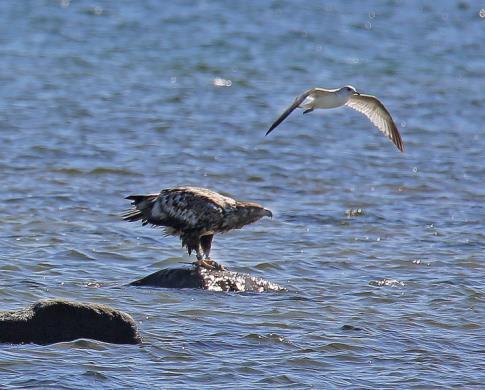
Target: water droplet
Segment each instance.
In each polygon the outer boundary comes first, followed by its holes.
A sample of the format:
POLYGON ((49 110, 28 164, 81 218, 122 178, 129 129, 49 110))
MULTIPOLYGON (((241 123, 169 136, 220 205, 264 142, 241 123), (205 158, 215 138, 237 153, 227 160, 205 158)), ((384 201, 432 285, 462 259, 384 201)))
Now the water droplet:
POLYGON ((213 85, 219 87, 229 87, 232 85, 232 81, 231 80, 227 80, 222 78, 215 78, 213 81, 213 85))
POLYGON ((103 12, 103 8, 99 6, 95 6, 93 9, 93 13, 97 16, 100 16, 103 12))

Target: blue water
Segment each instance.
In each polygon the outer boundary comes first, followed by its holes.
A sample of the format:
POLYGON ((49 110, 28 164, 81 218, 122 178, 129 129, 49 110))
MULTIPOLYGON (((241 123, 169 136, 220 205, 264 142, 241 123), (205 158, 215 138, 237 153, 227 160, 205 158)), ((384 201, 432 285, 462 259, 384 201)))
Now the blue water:
POLYGON ((31 1, 0 1, 0 245, 0 310, 20 309, 42 298, 60 297, 108 304, 132 314, 145 340, 141 346, 118 346, 84 340, 47 346, 1 345, 0 382, 2 388, 170 387, 297 388, 479 388, 485 381, 485 151, 484 125, 485 5, 478 1, 188 1, 31 1), (181 184, 203 186, 242 199, 256 201, 273 210, 274 217, 215 239, 212 257, 233 270, 254 274, 286 286, 287 294, 237 294, 124 287, 126 283, 161 269, 193 260, 184 254, 177 239, 162 237, 159 230, 123 222, 119 216, 128 206, 125 195, 151 192, 181 184), (406 150, 403 155, 361 115, 345 108, 303 115, 296 111, 266 139, 265 130, 296 95, 313 86, 330 88, 351 84, 363 92, 378 95, 389 109, 401 131, 406 150), (362 208, 363 216, 348 217, 345 210, 362 208))

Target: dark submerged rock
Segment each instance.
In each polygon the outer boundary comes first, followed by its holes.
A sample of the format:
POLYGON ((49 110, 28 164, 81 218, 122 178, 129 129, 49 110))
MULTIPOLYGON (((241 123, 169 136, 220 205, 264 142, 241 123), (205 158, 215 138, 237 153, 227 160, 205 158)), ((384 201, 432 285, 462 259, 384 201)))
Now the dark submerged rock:
POLYGON ((341 330, 348 331, 362 331, 363 329, 359 327, 356 327, 352 325, 343 325, 341 328, 341 330))
POLYGON ((185 268, 163 269, 131 283, 132 286, 147 286, 167 288, 198 288, 213 291, 252 292, 271 292, 286 291, 286 289, 274 283, 252 275, 234 272, 226 269, 211 269, 199 266, 195 266, 191 268, 185 268))
POLYGON ((16 311, 10 311, 0 312, 0 342, 13 343, 26 343, 47 344, 84 338, 119 344, 134 344, 142 342, 135 322, 130 315, 105 305, 89 303, 74 302, 58 299, 39 301, 28 308, 16 311))

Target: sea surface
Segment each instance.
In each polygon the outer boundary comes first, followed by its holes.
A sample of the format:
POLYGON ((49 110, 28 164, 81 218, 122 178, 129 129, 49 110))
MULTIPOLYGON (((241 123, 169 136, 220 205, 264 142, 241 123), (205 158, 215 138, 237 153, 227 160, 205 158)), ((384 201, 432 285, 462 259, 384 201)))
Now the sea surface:
POLYGON ((86 340, 49 345, 0 345, 0 388, 351 388, 483 388, 485 381, 485 2, 476 0, 404 1, 136 1, 2 0, 0 6, 0 310, 17 310, 45 298, 62 298, 107 304, 132 314, 145 341, 140 346, 121 346, 86 340), (231 270, 250 273, 283 285, 289 292, 256 294, 126 287, 126 283, 167 267, 179 267, 191 261, 175 237, 163 237, 160 230, 122 221, 120 215, 130 206, 125 195, 154 192, 178 185, 202 186, 271 208, 275 216, 215 239, 212 256, 231 270), (380 98, 392 113, 406 146, 402 154, 360 114, 349 109, 294 113, 268 137, 263 136, 272 122, 300 92, 315 86, 334 88, 348 84, 380 98))

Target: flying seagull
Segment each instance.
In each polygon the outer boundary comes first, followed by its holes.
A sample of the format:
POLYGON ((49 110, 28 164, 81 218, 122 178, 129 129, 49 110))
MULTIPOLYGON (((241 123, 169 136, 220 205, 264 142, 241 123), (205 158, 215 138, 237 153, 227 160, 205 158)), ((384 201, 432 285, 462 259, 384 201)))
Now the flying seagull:
POLYGON ((204 188, 192 187, 178 187, 170 189, 163 189, 159 194, 139 195, 131 195, 125 198, 132 201, 133 207, 123 215, 123 219, 130 222, 141 220, 143 225, 148 224, 165 227, 165 235, 179 236, 189 255, 195 250, 197 260, 195 264, 208 268, 224 269, 209 257, 214 234, 226 232, 233 229, 239 229, 260 219, 265 216, 272 217, 272 212, 256 203, 239 201, 204 188))
POLYGON ((327 109, 340 107, 345 105, 363 114, 382 132, 392 141, 402 153, 404 150, 403 142, 395 124, 389 112, 377 97, 370 95, 361 94, 352 86, 348 85, 341 88, 335 89, 311 88, 295 99, 294 103, 286 109, 276 121, 271 126, 266 135, 272 131, 292 113, 297 107, 303 109, 304 114, 309 113, 318 108, 327 109))

